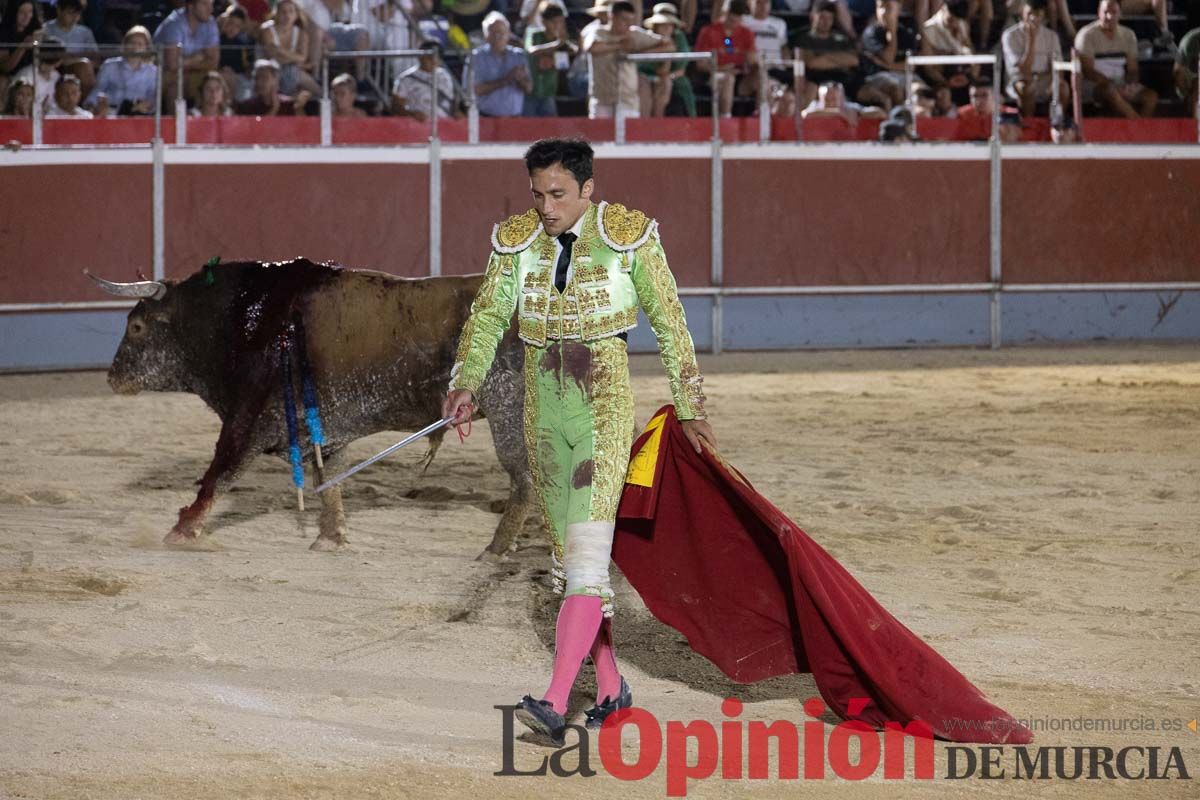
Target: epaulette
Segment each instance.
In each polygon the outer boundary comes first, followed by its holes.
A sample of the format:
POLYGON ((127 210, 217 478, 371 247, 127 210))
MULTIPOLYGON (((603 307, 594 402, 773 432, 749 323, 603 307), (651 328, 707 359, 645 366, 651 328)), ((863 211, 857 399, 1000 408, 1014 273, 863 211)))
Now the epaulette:
POLYGON ((536 210, 531 208, 525 213, 511 216, 501 223, 494 226, 492 236, 492 245, 495 251, 506 254, 517 253, 527 248, 533 241, 541 229, 540 218, 536 210))
POLYGON ((639 210, 628 209, 622 204, 601 201, 599 205, 597 216, 599 233, 604 243, 616 251, 631 251, 643 245, 657 231, 657 222, 639 210))

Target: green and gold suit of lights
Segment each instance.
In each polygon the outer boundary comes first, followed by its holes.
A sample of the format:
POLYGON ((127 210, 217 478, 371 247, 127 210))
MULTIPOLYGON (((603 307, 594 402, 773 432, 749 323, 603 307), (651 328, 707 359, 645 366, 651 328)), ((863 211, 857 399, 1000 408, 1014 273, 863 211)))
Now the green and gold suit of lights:
POLYGON ((617 335, 636 326, 639 305, 652 326, 669 380, 676 413, 681 420, 704 418, 702 386, 693 344, 654 221, 641 212, 604 202, 587 207, 581 231, 571 250, 572 275, 563 293, 554 288, 555 240, 544 232, 535 209, 512 217, 495 227, 486 275, 461 336, 449 388, 479 391, 504 332, 516 312, 519 336, 525 343, 525 440, 542 511, 553 538, 555 588, 561 592, 602 596, 606 615, 612 615, 612 592, 607 579, 612 533, 634 433, 633 406, 625 341, 617 335))

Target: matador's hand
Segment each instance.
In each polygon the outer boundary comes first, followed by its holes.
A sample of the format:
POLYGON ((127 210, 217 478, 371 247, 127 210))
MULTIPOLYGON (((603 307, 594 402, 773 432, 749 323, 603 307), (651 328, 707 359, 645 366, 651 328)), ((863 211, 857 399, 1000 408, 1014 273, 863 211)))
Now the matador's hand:
POLYGON ((443 405, 442 414, 443 418, 453 416, 454 420, 451 424, 455 427, 470 421, 474 410, 474 395, 469 389, 457 389, 448 393, 443 405))
POLYGON ((681 425, 683 432, 698 454, 701 452, 701 441, 703 440, 713 451, 717 451, 717 443, 711 426, 705 419, 681 420, 681 425))

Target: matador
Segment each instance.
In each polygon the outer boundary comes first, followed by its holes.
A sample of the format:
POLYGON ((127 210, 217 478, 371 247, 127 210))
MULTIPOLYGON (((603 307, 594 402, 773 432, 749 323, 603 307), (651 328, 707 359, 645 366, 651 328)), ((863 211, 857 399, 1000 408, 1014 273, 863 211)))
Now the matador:
POLYGON ((554 665, 550 685, 541 700, 525 695, 514 712, 524 724, 555 741, 562 741, 568 697, 584 658, 590 654, 596 670, 597 701, 587 712, 586 726, 597 727, 614 711, 632 705, 632 692, 616 666, 612 632, 613 600, 609 569, 617 509, 625 480, 634 431, 634 404, 628 368, 627 332, 637 326, 639 306, 653 329, 670 385, 675 411, 692 446, 699 450, 703 441, 715 448, 715 437, 705 417, 702 383, 691 338, 654 219, 616 203, 593 203, 592 147, 579 139, 544 139, 533 144, 524 154, 535 207, 495 226, 486 274, 461 335, 444 410, 458 425, 470 420, 474 399, 492 363, 498 344, 514 316, 525 353, 524 435, 539 505, 552 540, 554 590, 565 595, 557 616, 554 665))

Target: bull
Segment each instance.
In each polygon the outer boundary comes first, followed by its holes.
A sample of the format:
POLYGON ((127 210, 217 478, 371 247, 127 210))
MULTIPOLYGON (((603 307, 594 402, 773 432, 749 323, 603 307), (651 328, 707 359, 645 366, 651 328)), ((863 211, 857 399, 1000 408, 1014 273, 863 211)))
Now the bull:
MULTIPOLYGON (((326 440, 323 450, 326 469, 336 471, 348 443, 376 432, 416 430, 439 418, 460 332, 483 276, 411 279, 297 259, 283 263, 233 262, 209 266, 183 280, 116 283, 88 276, 110 294, 138 298, 107 376, 114 392, 181 391, 197 394, 222 420, 213 459, 201 478, 196 501, 180 509, 177 521, 163 541, 182 545, 199 537, 218 488, 230 486, 245 465, 261 452, 288 458, 288 439, 284 411, 281 337, 303 334, 309 369, 317 387, 326 440)), ((484 555, 501 556, 510 549, 532 508, 533 489, 523 438, 523 350, 512 332, 505 337, 478 398, 479 414, 489 420, 495 451, 510 480, 509 501, 484 555)), ((309 549, 332 551, 348 540, 340 487, 321 493, 320 533, 309 549)), ((443 433, 432 434, 424 462, 429 466, 443 433)), ((312 460, 312 444, 303 436, 305 460, 312 460)))

